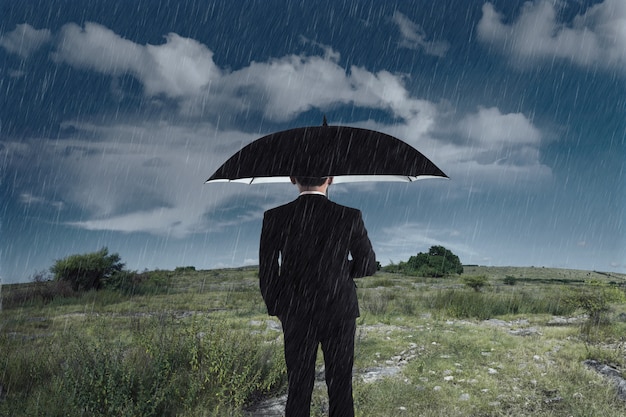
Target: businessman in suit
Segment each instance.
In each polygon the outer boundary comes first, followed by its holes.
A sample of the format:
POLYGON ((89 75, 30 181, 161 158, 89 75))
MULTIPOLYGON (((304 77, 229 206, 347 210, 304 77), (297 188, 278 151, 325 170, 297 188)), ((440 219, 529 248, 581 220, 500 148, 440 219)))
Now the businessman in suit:
POLYGON ((288 397, 285 412, 286 417, 309 417, 315 377, 315 361, 320 343, 324 354, 325 376, 329 399, 329 416, 334 417, 353 417, 352 374, 356 320, 359 315, 356 286, 352 279, 375 274, 376 258, 359 210, 334 203, 327 199, 327 189, 333 178, 291 178, 291 182, 297 186, 301 194, 296 200, 265 212, 260 242, 260 289, 270 315, 278 316, 282 324, 288 380, 288 397))

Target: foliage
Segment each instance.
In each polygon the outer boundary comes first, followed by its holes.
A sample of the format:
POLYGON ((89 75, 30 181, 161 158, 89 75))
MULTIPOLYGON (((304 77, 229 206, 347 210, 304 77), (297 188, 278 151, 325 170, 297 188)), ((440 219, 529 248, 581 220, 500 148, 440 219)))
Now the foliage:
POLYGON ((102 288, 104 281, 123 270, 124 265, 121 261, 120 256, 116 253, 109 255, 108 248, 105 247, 96 252, 79 255, 72 255, 57 261, 49 270, 54 274, 55 280, 68 282, 74 291, 83 291, 102 288))
POLYGON ((518 292, 507 294, 490 293, 451 290, 447 291, 439 291, 427 300, 428 308, 442 311, 447 315, 458 318, 473 318, 484 320, 503 315, 532 314, 546 314, 559 316, 571 314, 575 309, 558 295, 524 292, 518 292))
MULTIPOLYGON (((394 275, 381 273, 381 276, 368 277, 359 287, 359 303, 363 317, 373 316, 378 320, 387 321, 394 317, 413 316, 420 313, 466 319, 470 318, 484 320, 499 316, 537 314, 555 316, 568 316, 577 310, 564 296, 561 289, 536 291, 531 288, 520 289, 503 286, 489 286, 489 291, 464 291, 457 285, 447 285, 433 284, 440 288, 428 290, 429 284, 425 282, 416 282, 414 278, 406 279, 395 278, 393 281, 388 277, 394 275), (395 285, 379 285, 392 281, 395 285)), ((478 276, 478 282, 483 283, 484 276, 478 276)))
POLYGON ((507 285, 512 285, 510 286, 516 285, 517 281, 517 278, 513 276, 509 275, 507 275, 503 280, 504 284, 507 285))
POLYGON ((123 294, 131 296, 151 294, 151 295, 167 293, 170 286, 170 274, 166 271, 148 271, 141 273, 134 271, 123 270, 113 274, 109 277, 103 280, 103 286, 108 289, 121 292, 123 294))
POLYGON ((0 306, 7 309, 36 304, 47 304, 56 299, 70 297, 76 294, 66 281, 52 281, 50 275, 45 271, 41 271, 35 273, 31 278, 31 283, 25 284, 15 284, 6 286, 0 302, 0 306))
POLYGON ((284 363, 281 350, 277 342, 265 343, 262 335, 251 335, 247 329, 236 330, 224 320, 204 320, 194 318, 183 323, 177 323, 162 316, 141 320, 134 320, 134 329, 130 338, 119 338, 111 334, 105 321, 90 319, 90 327, 98 335, 92 338, 82 327, 36 343, 30 342, 25 350, 22 341, 8 339, 0 340, 1 355, 4 368, 0 375, 0 383, 9 394, 5 401, 0 401, 0 415, 27 416, 37 415, 56 416, 133 417, 193 415, 199 410, 209 411, 209 415, 233 415, 233 411, 263 395, 282 389, 286 382, 284 363), (42 408, 40 401, 51 402, 42 408))
POLYGON ((463 274, 463 267, 458 257, 449 250, 442 246, 432 246, 427 253, 419 253, 415 256, 411 256, 407 262, 400 262, 398 265, 392 264, 382 269, 388 272, 398 272, 416 276, 431 277, 442 277, 454 274, 463 274))
POLYGON ((611 310, 611 303, 624 302, 626 298, 623 291, 618 288, 610 286, 597 282, 590 282, 590 284, 581 289, 571 291, 567 301, 576 308, 582 309, 588 316, 588 326, 595 326, 602 325, 608 323, 608 314, 611 310))
POLYGON ((488 284, 486 276, 482 275, 480 276, 471 276, 463 277, 463 281, 465 285, 471 288, 476 292, 480 292, 483 287, 488 284))
POLYGON ((193 272, 197 270, 196 269, 195 266, 183 266, 185 267, 178 266, 180 267, 176 267, 174 272, 179 273, 189 272, 193 272))

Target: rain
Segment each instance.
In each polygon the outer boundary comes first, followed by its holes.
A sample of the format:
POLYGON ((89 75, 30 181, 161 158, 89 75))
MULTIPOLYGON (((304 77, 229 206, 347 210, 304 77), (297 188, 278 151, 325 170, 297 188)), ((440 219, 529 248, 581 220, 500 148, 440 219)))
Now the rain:
POLYGON ((327 123, 377 131, 399 138, 422 153, 450 178, 411 182, 337 183, 328 188, 331 201, 360 209, 380 265, 400 263, 436 244, 450 249, 467 265, 558 268, 626 274, 626 57, 625 6, 623 0, 548 1, 498 0, 385 2, 368 0, 169 1, 90 0, 78 3, 66 0, 1 0, 0 22, 0 285, 27 283, 59 259, 104 248, 119 254, 129 270, 168 270, 191 265, 200 270, 257 266, 263 212, 297 197, 293 184, 204 183, 232 155, 255 140, 274 132, 327 123))

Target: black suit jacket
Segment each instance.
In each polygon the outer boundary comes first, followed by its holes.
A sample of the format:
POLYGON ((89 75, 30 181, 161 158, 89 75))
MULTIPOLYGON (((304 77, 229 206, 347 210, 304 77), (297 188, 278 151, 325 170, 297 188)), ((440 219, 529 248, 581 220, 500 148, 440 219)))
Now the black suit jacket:
POLYGON ((371 275, 376 272, 376 259, 359 210, 337 204, 320 195, 301 195, 295 200, 285 205, 266 211, 264 217, 260 243, 259 265, 260 289, 270 315, 276 315, 282 320, 290 317, 295 318, 334 321, 359 317, 359 311, 354 278, 371 275))

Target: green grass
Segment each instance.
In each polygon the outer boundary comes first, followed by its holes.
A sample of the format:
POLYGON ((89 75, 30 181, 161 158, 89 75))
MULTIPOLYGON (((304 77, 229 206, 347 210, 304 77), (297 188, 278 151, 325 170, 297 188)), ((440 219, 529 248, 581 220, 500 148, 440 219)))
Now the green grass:
MULTIPOLYGON (((244 416, 244 408, 258 400, 285 392, 286 384, 280 332, 269 327, 255 268, 206 271, 183 269, 176 271, 147 271, 144 286, 129 294, 103 290, 47 300, 22 296, 30 285, 3 287, 3 297, 14 302, 5 302, 0 321, 0 415, 23 416, 169 416, 244 416)), ((594 359, 624 371, 626 367, 624 302, 612 302, 600 325, 547 326, 553 316, 577 317, 586 312, 573 302, 572 294, 586 294, 606 289, 623 291, 624 276, 537 268, 500 268, 468 267, 465 276, 485 276, 489 284, 477 292, 466 286, 462 277, 435 279, 383 273, 357 281, 360 307, 355 354, 355 403, 358 416, 626 416, 625 404, 616 399, 614 387, 582 363, 586 359, 594 359), (366 383, 359 376, 364 370, 398 364, 396 358, 405 359, 398 375, 366 383), (508 330, 530 326, 536 330, 531 336, 516 336, 508 330), (494 317, 510 323, 505 326, 487 325, 484 320, 494 317), (507 276, 517 277, 513 285, 503 283, 507 276)), ((324 416, 326 395, 320 387, 314 394, 313 416, 324 416)))

